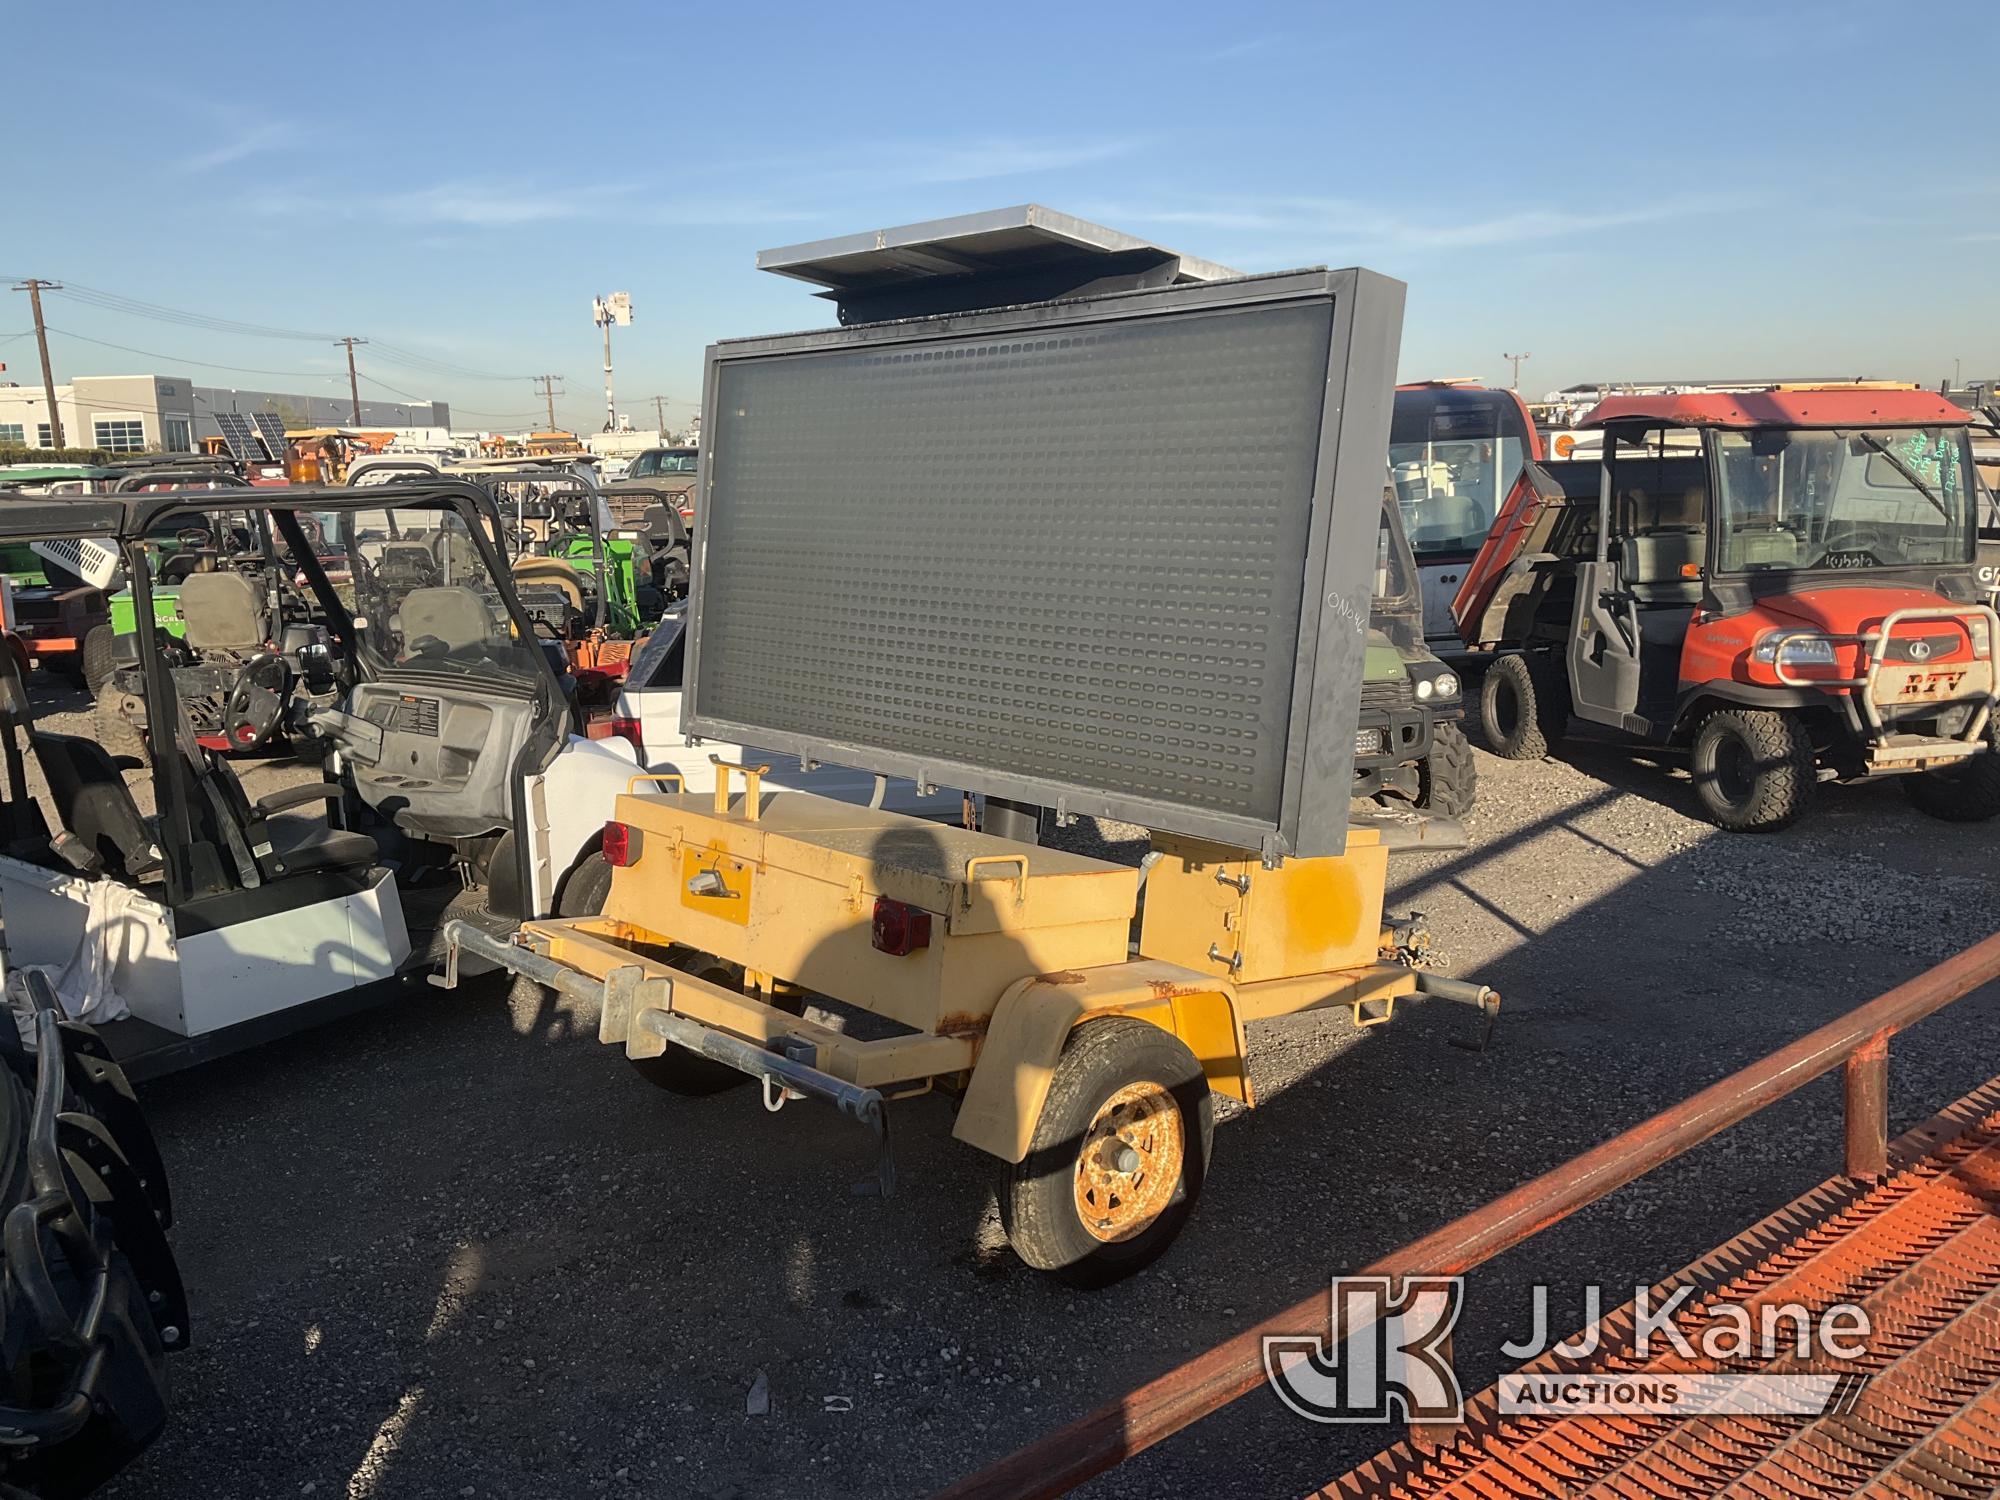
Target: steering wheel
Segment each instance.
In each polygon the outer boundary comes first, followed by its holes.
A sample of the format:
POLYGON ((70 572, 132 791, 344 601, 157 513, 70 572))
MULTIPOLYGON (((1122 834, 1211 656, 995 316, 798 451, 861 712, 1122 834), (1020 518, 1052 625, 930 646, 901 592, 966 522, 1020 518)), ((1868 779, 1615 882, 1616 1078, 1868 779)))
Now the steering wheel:
POLYGON ((232 752, 248 751, 263 746, 280 727, 290 686, 290 670, 282 658, 269 652, 259 652, 240 666, 229 688, 222 715, 222 732, 232 752))
POLYGON ((176 542, 185 548, 204 549, 214 545, 214 535, 211 529, 205 525, 191 524, 177 528, 175 535, 176 542))

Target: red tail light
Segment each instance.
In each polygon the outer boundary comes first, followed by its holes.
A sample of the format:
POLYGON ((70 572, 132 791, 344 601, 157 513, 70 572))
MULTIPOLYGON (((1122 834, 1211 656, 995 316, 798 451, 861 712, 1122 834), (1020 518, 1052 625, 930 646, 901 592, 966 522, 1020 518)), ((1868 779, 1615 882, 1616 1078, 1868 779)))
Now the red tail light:
POLYGON ((637 718, 614 715, 610 720, 609 737, 623 738, 629 742, 637 752, 643 763, 645 748, 641 721, 637 718))
POLYGON ((626 868, 636 863, 640 856, 643 842, 641 831, 621 822, 611 821, 605 824, 601 848, 607 863, 614 868, 626 868))
POLYGON ((872 944, 878 950, 893 956, 902 956, 927 948, 930 938, 931 914, 887 897, 878 897, 874 905, 871 934, 872 944))

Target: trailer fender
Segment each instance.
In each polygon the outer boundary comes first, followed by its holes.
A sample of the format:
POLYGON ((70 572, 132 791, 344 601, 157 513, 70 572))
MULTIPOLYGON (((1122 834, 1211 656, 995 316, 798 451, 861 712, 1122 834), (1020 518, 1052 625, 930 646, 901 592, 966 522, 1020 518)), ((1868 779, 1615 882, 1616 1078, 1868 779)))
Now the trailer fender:
POLYGON ((1249 1105, 1255 1102, 1247 1066, 1244 1030, 1231 988, 1211 977, 1164 962, 1143 960, 1099 969, 1042 974, 1016 982, 1003 995, 993 1013, 952 1131, 956 1139, 1012 1163, 1024 1160, 1057 1062, 1072 1029, 1089 1020, 1118 1014, 1144 1020, 1176 1035, 1200 1061, 1212 1091, 1249 1105))

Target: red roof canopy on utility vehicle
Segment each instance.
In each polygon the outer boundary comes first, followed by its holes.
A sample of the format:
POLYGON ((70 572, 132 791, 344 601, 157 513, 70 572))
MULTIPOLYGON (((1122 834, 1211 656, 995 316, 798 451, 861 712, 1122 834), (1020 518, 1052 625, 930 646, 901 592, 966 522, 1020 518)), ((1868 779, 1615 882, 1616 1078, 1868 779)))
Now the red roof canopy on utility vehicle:
POLYGON ((1578 423, 1582 428, 1600 428, 1615 424, 1638 423, 1656 427, 1785 428, 1845 428, 1966 426, 1971 414, 1937 394, 1915 389, 1888 389, 1864 386, 1780 387, 1750 392, 1607 396, 1578 423))

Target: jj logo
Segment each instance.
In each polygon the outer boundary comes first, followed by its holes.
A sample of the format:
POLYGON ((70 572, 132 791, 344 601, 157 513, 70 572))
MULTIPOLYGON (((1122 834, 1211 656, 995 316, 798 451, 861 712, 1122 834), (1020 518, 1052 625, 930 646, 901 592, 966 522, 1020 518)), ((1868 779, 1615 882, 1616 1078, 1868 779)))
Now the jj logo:
POLYGON ((1401 1278, 1393 1289, 1389 1277, 1334 1278, 1331 1283, 1329 1337, 1266 1335, 1261 1346, 1267 1378, 1288 1409, 1310 1420, 1327 1423, 1387 1422, 1399 1414, 1404 1421, 1455 1422, 1462 1418, 1463 1400, 1450 1360, 1449 1339, 1462 1307, 1462 1278, 1415 1276, 1401 1278))

